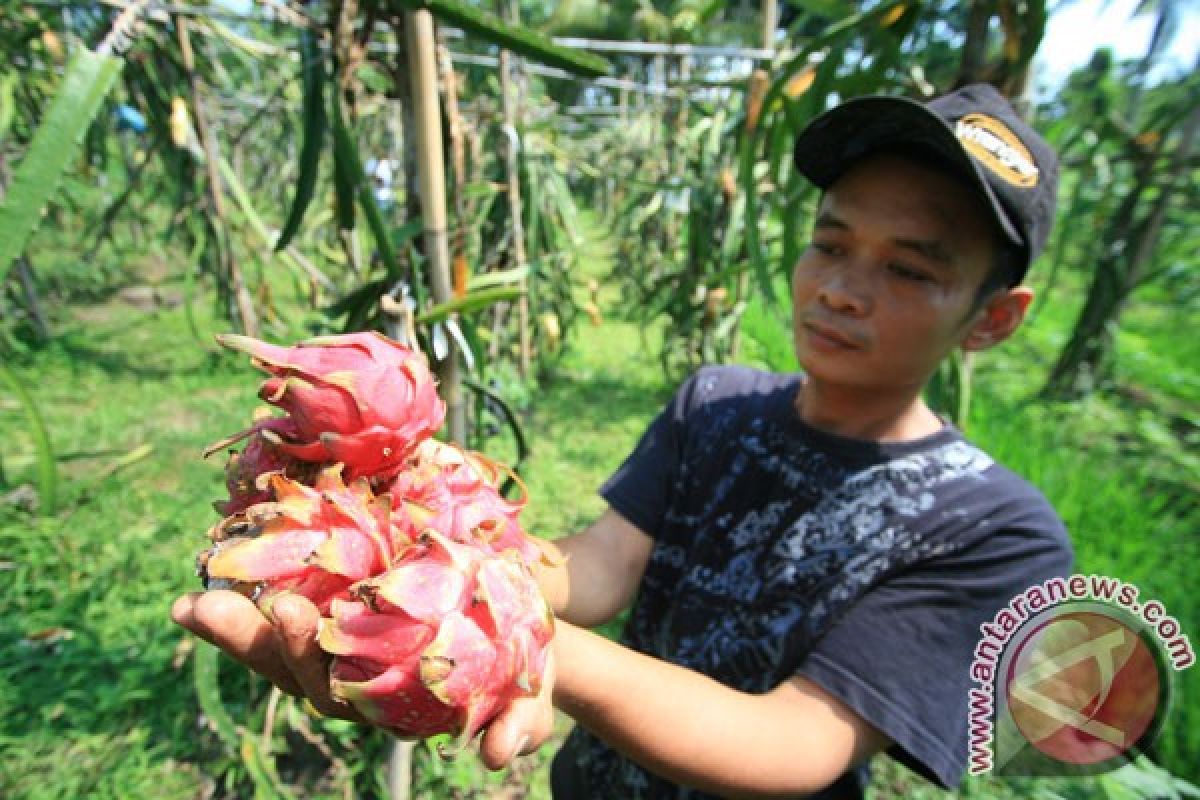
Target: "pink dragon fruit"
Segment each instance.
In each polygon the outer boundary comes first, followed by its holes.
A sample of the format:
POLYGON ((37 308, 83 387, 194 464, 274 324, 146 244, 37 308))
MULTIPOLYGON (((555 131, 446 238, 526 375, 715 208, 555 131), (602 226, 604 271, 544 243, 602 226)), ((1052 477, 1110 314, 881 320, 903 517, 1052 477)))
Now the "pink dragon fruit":
POLYGON ((209 531, 213 544, 197 560, 207 587, 241 590, 261 604, 285 590, 308 597, 323 614, 319 645, 332 655, 331 690, 375 722, 407 737, 453 732, 465 742, 515 697, 538 692, 554 622, 530 569, 543 552, 522 529, 517 518, 526 501, 505 500, 497 487, 509 471, 485 456, 431 439, 446 414, 422 355, 374 333, 312 339, 293 347, 281 347, 240 336, 217 337, 224 346, 248 353, 271 377, 260 386, 260 397, 286 411, 286 416, 257 420, 252 427, 210 447, 206 455, 245 439, 241 453, 232 452, 225 474, 230 500, 216 507, 226 517, 209 531))
POLYGON ((225 347, 250 354, 256 365, 272 375, 260 386, 260 398, 288 412, 289 425, 269 429, 279 440, 277 450, 296 459, 321 463, 342 462, 347 480, 363 477, 383 478, 400 470, 415 447, 441 427, 446 412, 423 355, 379 334, 370 332, 312 338, 293 347, 281 347, 240 335, 221 335, 216 338, 225 347))
POLYGON ((533 695, 539 690, 554 620, 527 565, 511 551, 501 555, 458 543, 430 529, 405 551, 389 571, 352 587, 356 600, 333 599, 330 618, 323 619, 318 638, 321 648, 336 656, 331 667, 331 689, 334 696, 354 706, 362 715, 402 737, 424 737, 444 732, 458 734, 460 744, 470 739, 515 697, 533 695))
POLYGON ((230 450, 225 470, 225 481, 229 496, 229 501, 213 503, 217 512, 226 517, 236 514, 255 504, 271 501, 272 497, 268 482, 270 475, 277 473, 309 485, 320 470, 320 465, 294 458, 279 450, 280 434, 288 434, 292 426, 287 418, 261 419, 250 428, 209 446, 203 453, 206 458, 219 450, 227 448, 245 438, 246 443, 241 452, 230 450))
POLYGON ((340 464, 321 470, 312 488, 273 472, 268 478, 272 500, 252 505, 220 522, 209 531, 214 545, 199 556, 199 567, 208 587, 235 588, 262 600, 283 590, 307 596, 324 613, 335 596, 349 597, 348 589, 357 582, 382 573, 411 540, 391 522, 391 498, 374 496, 364 478, 345 486, 340 475, 340 464))
POLYGON ((427 529, 435 530, 456 542, 485 547, 495 554, 514 549, 530 565, 543 557, 542 551, 520 526, 518 516, 526 500, 511 501, 502 496, 497 488, 506 471, 502 467, 482 454, 429 439, 417 449, 411 467, 380 486, 380 492, 392 494, 394 511, 406 518, 408 529, 416 534, 427 529))

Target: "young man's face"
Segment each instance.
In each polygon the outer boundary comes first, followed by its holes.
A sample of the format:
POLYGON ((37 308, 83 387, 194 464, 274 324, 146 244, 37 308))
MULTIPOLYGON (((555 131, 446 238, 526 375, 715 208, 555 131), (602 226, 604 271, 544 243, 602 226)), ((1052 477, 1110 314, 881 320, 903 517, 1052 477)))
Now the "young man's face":
POLYGON ((860 161, 830 186, 820 201, 811 243, 796 264, 793 279, 794 342, 799 362, 811 378, 848 388, 910 391, 923 385, 942 358, 967 339, 973 325, 989 312, 986 307, 972 312, 972 301, 992 263, 995 233, 980 198, 954 178, 898 156, 878 155, 860 161))

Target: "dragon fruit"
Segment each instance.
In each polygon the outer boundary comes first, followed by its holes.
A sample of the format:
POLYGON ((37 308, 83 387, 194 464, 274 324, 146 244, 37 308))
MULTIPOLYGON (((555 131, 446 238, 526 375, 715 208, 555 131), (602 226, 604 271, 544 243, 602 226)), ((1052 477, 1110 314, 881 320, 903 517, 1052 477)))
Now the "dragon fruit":
POLYGON ((478 453, 471 452, 430 439, 417 449, 412 466, 380 487, 393 497, 393 510, 405 517, 410 528, 418 532, 427 529, 436 530, 456 542, 485 547, 495 554, 513 548, 529 564, 542 557, 542 552, 520 527, 518 516, 526 501, 508 501, 498 490, 500 478, 507 473, 497 463, 478 453))
POLYGON ((457 733, 460 742, 469 740, 514 698, 538 692, 554 620, 527 565, 512 551, 502 555, 455 542, 432 530, 423 533, 386 573, 353 586, 354 600, 333 599, 330 617, 323 620, 318 639, 321 648, 335 656, 331 668, 332 695, 354 706, 363 716, 403 737, 424 737, 440 733, 457 733))
POLYGON ((382 573, 411 540, 401 529, 391 524, 391 498, 374 496, 365 478, 346 485, 342 480, 338 464, 320 471, 312 488, 275 472, 268 476, 271 500, 253 505, 222 520, 209 531, 214 546, 200 555, 199 566, 207 586, 239 589, 260 601, 287 590, 304 596, 325 612, 335 596, 349 597, 348 590, 354 583, 382 573))
POLYGON ((203 453, 207 457, 244 439, 246 443, 241 452, 230 450, 225 470, 225 478, 229 501, 214 503, 214 507, 223 517, 234 515, 255 504, 270 501, 272 497, 267 481, 270 475, 277 473, 310 485, 320 469, 320 465, 293 458, 279 449, 280 433, 289 433, 292 424, 286 418, 261 419, 250 428, 209 446, 203 453))
POLYGON ((437 394, 435 382, 422 354, 374 332, 314 338, 287 348, 239 335, 218 335, 217 340, 225 347, 252 355, 254 364, 272 375, 260 386, 260 398, 288 412, 289 426, 267 429, 279 441, 275 444, 281 453, 307 462, 342 462, 347 480, 368 476, 378 478, 397 473, 416 446, 442 426, 446 407, 437 394))
POLYGON ((212 544, 197 560, 207 587, 240 590, 264 607, 279 593, 294 592, 314 602, 323 617, 318 644, 331 655, 330 690, 372 720, 402 736, 419 737, 448 732, 468 741, 515 697, 538 692, 554 621, 534 578, 531 567, 544 553, 522 529, 518 517, 526 500, 506 500, 498 486, 512 472, 483 455, 431 439, 446 414, 423 356, 375 333, 309 339, 293 347, 280 347, 238 335, 217 337, 224 346, 247 353, 269 374, 258 395, 287 414, 258 419, 251 427, 208 448, 206 455, 245 440, 241 452, 232 451, 225 471, 229 500, 215 505, 224 518, 209 531, 212 544))

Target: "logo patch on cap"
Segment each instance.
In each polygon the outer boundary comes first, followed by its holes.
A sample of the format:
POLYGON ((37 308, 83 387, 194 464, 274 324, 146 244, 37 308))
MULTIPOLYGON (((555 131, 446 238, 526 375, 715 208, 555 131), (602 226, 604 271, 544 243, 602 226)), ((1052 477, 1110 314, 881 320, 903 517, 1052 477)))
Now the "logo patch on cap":
POLYGON ((955 134, 968 152, 992 172, 1010 184, 1023 188, 1030 188, 1038 185, 1039 171, 1027 149, 1017 136, 1002 122, 986 114, 972 113, 958 119, 955 128, 955 134))

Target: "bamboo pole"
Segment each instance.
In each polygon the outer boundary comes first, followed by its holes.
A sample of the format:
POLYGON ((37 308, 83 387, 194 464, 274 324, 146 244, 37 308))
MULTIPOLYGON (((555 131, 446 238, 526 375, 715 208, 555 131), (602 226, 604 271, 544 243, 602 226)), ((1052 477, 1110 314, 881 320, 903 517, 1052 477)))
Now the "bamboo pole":
MULTIPOLYGON (((778 24, 777 0, 763 0, 762 23, 763 48, 773 54, 774 48, 775 31, 778 24)), ((734 294, 734 303, 740 303, 749 293, 749 270, 743 270, 736 279, 734 294)), ((740 341, 740 326, 735 326, 729 339, 729 357, 731 361, 736 358, 740 341)), ((751 88, 757 80, 761 84, 765 79, 765 73, 759 70, 747 82, 751 88)), ((747 127, 743 135, 750 135, 758 119, 750 120, 748 112, 747 127)), ((752 87, 746 94, 748 111, 754 100, 755 92, 752 87)), ((736 197, 736 193, 728 199, 730 212, 732 214, 736 197)))
POLYGON ((441 41, 437 45, 437 59, 441 73, 445 98, 445 107, 451 153, 451 160, 454 190, 453 195, 455 223, 453 240, 449 243, 452 268, 452 289, 454 297, 459 298, 466 294, 470 271, 467 259, 466 245, 468 222, 465 198, 466 174, 465 139, 465 124, 458 110, 457 76, 447 47, 441 41))
POLYGON ((775 44, 775 33, 778 22, 778 15, 777 0, 763 0, 762 25, 763 43, 762 47, 769 55, 765 60, 769 61, 773 59, 775 44))
MULTIPOLYGON (((513 96, 514 87, 510 71, 513 65, 513 56, 508 50, 502 49, 499 54, 500 62, 499 70, 506 141, 505 155, 507 178, 507 194, 512 230, 514 266, 521 267, 527 263, 519 177, 519 147, 520 139, 518 133, 519 99, 513 96)), ((530 372, 531 358, 530 311, 528 297, 528 278, 521 278, 522 293, 517 302, 519 345, 519 372, 522 378, 527 378, 530 372)), ((500 0, 508 22, 515 26, 519 24, 519 10, 516 3, 509 0, 500 0)))
MULTIPOLYGON (((453 298, 447 231, 444 160, 432 15, 427 10, 405 12, 405 30, 413 97, 418 171, 425 242, 434 300, 438 303, 448 302, 453 298)), ((448 431, 451 439, 460 444, 466 441, 466 420, 457 340, 447 335, 448 356, 438 364, 440 389, 447 406, 448 431)))

